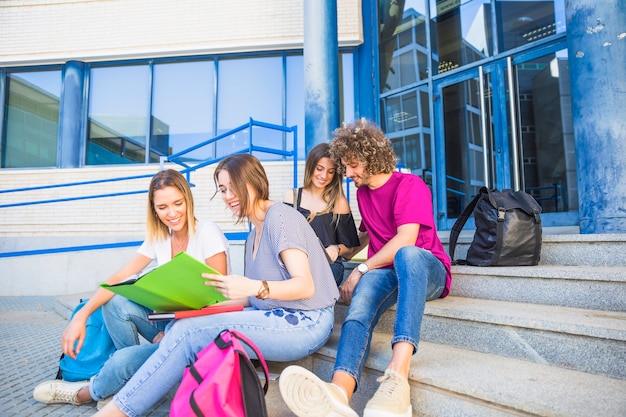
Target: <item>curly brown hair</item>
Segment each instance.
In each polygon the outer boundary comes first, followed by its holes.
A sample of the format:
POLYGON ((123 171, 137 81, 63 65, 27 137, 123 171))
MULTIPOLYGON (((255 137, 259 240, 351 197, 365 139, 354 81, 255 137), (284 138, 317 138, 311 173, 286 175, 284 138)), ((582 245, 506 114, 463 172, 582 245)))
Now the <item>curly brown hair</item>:
POLYGON ((333 138, 330 144, 330 152, 331 158, 337 166, 337 170, 343 175, 345 172, 345 168, 341 161, 343 159, 348 162, 356 158, 365 169, 368 174, 373 175, 384 173, 391 173, 396 169, 397 159, 390 141, 376 124, 365 119, 361 119, 349 124, 345 124, 334 131, 333 138))

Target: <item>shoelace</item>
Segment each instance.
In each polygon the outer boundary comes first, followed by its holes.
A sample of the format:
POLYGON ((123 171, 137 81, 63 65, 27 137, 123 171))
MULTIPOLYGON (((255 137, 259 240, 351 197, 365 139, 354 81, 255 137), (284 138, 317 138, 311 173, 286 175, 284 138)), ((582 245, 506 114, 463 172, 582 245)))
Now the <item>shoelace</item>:
POLYGON ((395 399, 400 397, 400 386, 401 382, 397 376, 389 374, 385 374, 378 378, 376 382, 380 382, 380 385, 378 389, 379 393, 383 394, 395 399))
POLYGON ((54 391, 52 396, 54 400, 58 401, 67 402, 74 404, 78 404, 77 392, 66 390, 58 385, 54 387, 54 391))

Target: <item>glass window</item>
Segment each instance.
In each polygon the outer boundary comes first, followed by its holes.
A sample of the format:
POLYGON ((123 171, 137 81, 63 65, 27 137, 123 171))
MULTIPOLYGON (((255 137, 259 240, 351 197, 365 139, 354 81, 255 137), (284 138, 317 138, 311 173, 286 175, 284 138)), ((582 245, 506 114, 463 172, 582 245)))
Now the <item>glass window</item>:
POLYGON ((149 128, 150 77, 148 64, 139 66, 129 66, 94 68, 90 70, 90 89, 86 164, 113 164, 159 162, 159 154, 151 149, 149 160, 146 160, 146 146, 149 128))
POLYGON ((61 70, 50 71, 15 73, 8 73, 7 78, 7 90, 5 116, 5 126, 1 152, 3 168, 32 167, 53 167, 57 165, 57 158, 61 80, 61 70))
MULTIPOLYGON (((304 78, 303 55, 296 56, 287 56, 287 67, 286 81, 287 87, 287 97, 286 114, 287 126, 292 126, 296 125, 298 128, 298 159, 305 159, 304 130, 305 123, 304 120, 304 78)), ((287 138, 286 150, 293 150, 293 138, 290 134, 287 138)))
POLYGON ((492 55, 491 12, 490 0, 474 0, 462 1, 437 0, 431 1, 432 39, 433 54, 438 57, 437 66, 433 67, 435 74, 442 73, 473 62, 483 59, 492 55))
POLYGON ((565 21, 564 0, 546 1, 525 1, 497 0, 496 4, 499 39, 502 51, 513 49, 555 34, 565 32, 565 21))
MULTIPOLYGON (((200 61, 196 62, 172 63, 154 65, 153 72, 153 94, 150 145, 151 155, 170 155, 175 154, 214 137, 213 127, 214 121, 214 66, 213 61, 200 61)), ((212 144, 181 156, 182 160, 203 160, 213 157, 212 144)))
MULTIPOLYGON (((282 57, 271 57, 228 59, 218 60, 218 118, 217 122, 218 134, 223 134, 243 124, 248 123, 250 118, 262 122, 283 125, 283 72, 282 57)), ((247 128, 234 134, 227 140, 221 140, 217 145, 217 157, 246 149, 250 146, 249 140, 250 134, 247 128)), ((282 132, 261 128, 254 128, 253 145, 275 149, 283 149, 284 136, 282 132)), ((277 155, 259 154, 254 154, 261 159, 280 159, 277 155)))
POLYGON ((429 117, 430 113, 427 87, 423 86, 418 89, 414 89, 403 93, 384 98, 382 102, 383 129, 392 142, 400 163, 412 172, 430 180, 432 165, 432 160, 430 138, 429 117))
POLYGON ((380 66, 381 92, 389 92, 410 85, 427 78, 428 73, 427 62, 427 46, 425 40, 425 0, 417 0, 398 1, 393 0, 379 0, 380 12, 380 66))

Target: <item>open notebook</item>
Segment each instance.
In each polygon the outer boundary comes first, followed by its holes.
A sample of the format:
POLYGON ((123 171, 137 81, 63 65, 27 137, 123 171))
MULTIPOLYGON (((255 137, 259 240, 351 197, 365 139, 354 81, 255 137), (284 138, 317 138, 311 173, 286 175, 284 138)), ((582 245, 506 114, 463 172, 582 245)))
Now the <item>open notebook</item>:
POLYGON ((184 252, 176 254, 172 260, 141 275, 132 277, 115 285, 101 284, 100 286, 156 311, 172 311, 197 309, 227 300, 223 295, 212 286, 205 285, 206 281, 200 274, 205 273, 220 274, 218 272, 204 263, 192 257, 184 252))

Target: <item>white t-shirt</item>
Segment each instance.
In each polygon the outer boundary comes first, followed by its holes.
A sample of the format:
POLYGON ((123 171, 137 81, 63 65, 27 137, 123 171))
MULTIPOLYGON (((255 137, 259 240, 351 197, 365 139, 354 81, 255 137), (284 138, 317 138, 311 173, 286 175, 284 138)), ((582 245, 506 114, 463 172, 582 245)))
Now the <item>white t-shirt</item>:
MULTIPOLYGON (((195 234, 189 236, 188 246, 185 252, 191 256, 203 262, 214 255, 224 251, 227 256, 227 272, 231 273, 229 250, 228 242, 224 234, 216 224, 208 220, 198 220, 197 226, 195 234)), ((171 260, 171 238, 169 235, 166 240, 161 240, 148 243, 144 241, 138 250, 139 253, 156 261, 157 265, 159 266, 171 260)))

